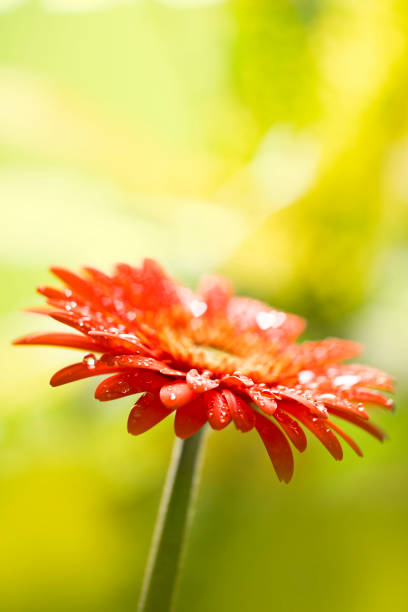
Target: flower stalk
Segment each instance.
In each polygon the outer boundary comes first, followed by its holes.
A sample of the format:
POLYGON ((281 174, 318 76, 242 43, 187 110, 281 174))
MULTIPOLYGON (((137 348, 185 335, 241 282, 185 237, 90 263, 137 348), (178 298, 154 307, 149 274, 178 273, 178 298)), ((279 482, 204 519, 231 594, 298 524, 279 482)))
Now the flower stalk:
POLYGON ((146 567, 140 599, 137 612, 169 612, 172 608, 180 568, 188 531, 189 523, 191 519, 195 493, 197 489, 205 432, 205 428, 201 428, 197 433, 185 440, 176 439, 173 449, 172 456, 164 487, 148 560, 146 567))

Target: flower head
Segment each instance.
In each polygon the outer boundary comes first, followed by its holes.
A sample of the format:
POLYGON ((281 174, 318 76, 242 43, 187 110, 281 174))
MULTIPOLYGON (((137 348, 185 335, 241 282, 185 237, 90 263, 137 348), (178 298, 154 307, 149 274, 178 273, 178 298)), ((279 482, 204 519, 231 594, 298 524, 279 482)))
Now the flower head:
POLYGON ((305 428, 320 440, 336 460, 342 460, 341 437, 360 456, 361 448, 331 419, 338 417, 359 427, 381 440, 385 433, 370 421, 365 405, 375 404, 391 410, 393 402, 380 391, 393 391, 393 382, 390 376, 372 367, 341 363, 359 354, 360 346, 354 342, 332 338, 316 342, 295 343, 305 326, 303 318, 276 310, 256 300, 234 296, 229 280, 216 276, 204 276, 195 293, 168 277, 155 261, 145 260, 139 269, 120 263, 111 277, 93 268, 85 268, 83 277, 58 267, 51 271, 65 283, 65 290, 42 286, 37 290, 47 298, 48 307, 33 309, 75 329, 75 333, 37 333, 18 339, 15 344, 65 346, 87 351, 83 359, 56 372, 51 379, 51 385, 56 386, 92 376, 110 374, 96 387, 95 398, 104 401, 141 393, 128 416, 128 431, 135 435, 143 433, 175 411, 175 435, 184 439, 195 434, 207 421, 213 429, 221 430, 231 423, 243 433, 255 428, 262 439, 279 479, 288 482, 293 474, 293 458, 290 442, 300 453, 306 449, 305 428))

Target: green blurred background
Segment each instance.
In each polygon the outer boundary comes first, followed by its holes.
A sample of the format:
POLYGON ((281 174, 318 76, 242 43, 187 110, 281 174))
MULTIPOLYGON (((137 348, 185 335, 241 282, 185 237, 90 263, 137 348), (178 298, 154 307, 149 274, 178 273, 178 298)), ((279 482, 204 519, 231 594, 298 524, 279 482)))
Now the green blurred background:
POLYGON ((76 268, 85 263, 108 269, 116 260, 137 264, 144 255, 158 258, 169 271, 193 286, 199 274, 210 269, 230 275, 239 291, 309 318, 308 338, 339 334, 365 343, 364 361, 389 371, 399 379, 396 415, 377 413, 374 418, 391 434, 384 446, 357 432, 366 455, 362 461, 346 448, 343 464, 336 464, 320 444, 311 439, 308 451, 296 459, 295 478, 289 486, 279 484, 256 434, 241 435, 232 428, 210 435, 196 512, 176 608, 176 612, 313 611, 349 612, 406 611, 408 603, 407 454, 408 160, 408 5, 403 0, 155 0, 0 0, 0 199, 2 214, 0 247, 2 374, 1 390, 0 609, 9 612, 134 611, 173 438, 170 420, 139 438, 128 436, 125 425, 131 399, 101 405, 93 399, 94 380, 55 389, 48 388, 49 375, 79 356, 65 349, 9 347, 10 339, 30 331, 55 328, 57 324, 19 311, 23 307, 41 302, 33 287, 51 281, 46 268, 53 264, 76 268))

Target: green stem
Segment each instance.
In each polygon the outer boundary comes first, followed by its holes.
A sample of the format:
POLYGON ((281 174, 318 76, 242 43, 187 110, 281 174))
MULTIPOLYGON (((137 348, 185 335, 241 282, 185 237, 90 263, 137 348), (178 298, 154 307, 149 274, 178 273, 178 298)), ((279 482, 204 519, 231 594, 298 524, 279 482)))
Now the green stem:
POLYGON ((141 595, 138 607, 138 612, 170 612, 173 603, 176 584, 186 537, 188 524, 191 517, 191 508, 197 483, 202 443, 205 436, 203 428, 194 435, 186 440, 177 439, 174 445, 170 464, 163 492, 148 561, 146 567, 141 595))

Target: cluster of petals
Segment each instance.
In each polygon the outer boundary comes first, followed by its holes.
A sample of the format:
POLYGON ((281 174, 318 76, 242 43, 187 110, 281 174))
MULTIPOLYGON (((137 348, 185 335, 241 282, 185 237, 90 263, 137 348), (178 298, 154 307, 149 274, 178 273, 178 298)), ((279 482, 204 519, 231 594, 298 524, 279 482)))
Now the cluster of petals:
POLYGON ((316 436, 336 460, 342 459, 341 439, 350 445, 358 455, 362 454, 356 443, 334 420, 341 419, 359 427, 381 440, 385 433, 368 419, 367 405, 375 404, 390 410, 394 404, 385 392, 393 392, 393 379, 385 373, 367 366, 341 363, 360 354, 360 346, 354 342, 332 338, 314 342, 295 343, 305 326, 303 318, 276 310, 257 300, 235 296, 228 280, 218 276, 203 276, 196 293, 169 277, 156 262, 146 259, 139 268, 119 263, 111 276, 93 268, 85 268, 81 276, 61 268, 52 268, 52 272, 64 282, 65 288, 40 287, 37 291, 47 298, 47 305, 30 310, 48 315, 73 329, 71 333, 35 333, 17 340, 15 344, 64 346, 86 351, 83 359, 56 372, 51 379, 51 385, 56 386, 93 376, 108 375, 96 388, 95 397, 103 401, 139 394, 129 416, 128 431, 136 435, 145 432, 174 412, 175 435, 183 439, 193 435, 208 422, 213 429, 220 430, 232 423, 241 433, 256 429, 265 446, 279 479, 288 482, 293 474, 292 446, 302 453, 307 445, 305 429, 316 436))

